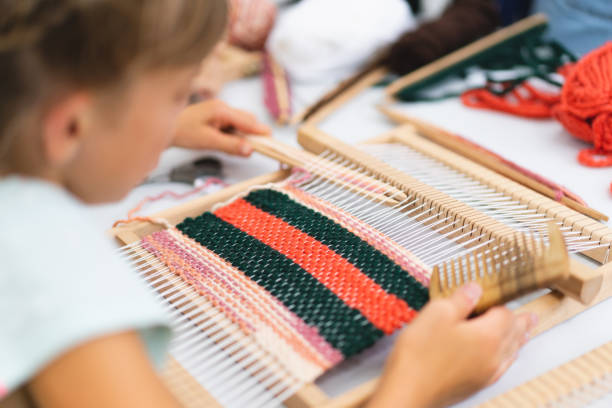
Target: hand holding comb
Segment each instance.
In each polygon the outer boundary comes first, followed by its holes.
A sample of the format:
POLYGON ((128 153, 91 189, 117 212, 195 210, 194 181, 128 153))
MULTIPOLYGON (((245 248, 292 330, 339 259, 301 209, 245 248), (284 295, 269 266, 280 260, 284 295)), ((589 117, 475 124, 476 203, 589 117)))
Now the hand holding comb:
POLYGON ((507 302, 535 290, 551 286, 568 279, 570 262, 564 240, 558 227, 551 223, 548 227, 548 245, 544 241, 524 234, 517 236, 511 244, 497 246, 496 248, 487 248, 452 260, 434 267, 429 288, 430 298, 433 299, 450 296, 456 289, 469 282, 478 282, 483 290, 482 296, 475 308, 475 313, 478 314, 493 306, 507 302))

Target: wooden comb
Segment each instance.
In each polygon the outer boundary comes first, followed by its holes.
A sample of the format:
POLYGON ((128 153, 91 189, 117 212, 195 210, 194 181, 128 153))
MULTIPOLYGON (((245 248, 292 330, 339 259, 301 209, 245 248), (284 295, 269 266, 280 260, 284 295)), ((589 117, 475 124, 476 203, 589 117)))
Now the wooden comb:
POLYGON ((435 266, 432 273, 429 289, 430 299, 449 297, 456 289, 469 282, 477 282, 482 286, 483 293, 474 311, 478 315, 493 306, 504 303, 538 289, 548 287, 569 278, 569 257, 561 232, 555 224, 551 223, 548 226, 548 246, 543 240, 522 234, 515 238, 511 244, 503 244, 492 249, 486 248, 435 266))

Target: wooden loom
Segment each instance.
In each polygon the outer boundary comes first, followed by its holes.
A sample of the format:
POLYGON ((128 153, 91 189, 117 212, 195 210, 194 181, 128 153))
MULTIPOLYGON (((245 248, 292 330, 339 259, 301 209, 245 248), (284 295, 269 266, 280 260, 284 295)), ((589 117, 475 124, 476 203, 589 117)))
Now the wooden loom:
MULTIPOLYGON (((530 224, 518 220, 526 213, 543 220, 553 220, 563 227, 566 238, 574 249, 604 266, 592 268, 574 259, 570 260, 570 279, 556 286, 554 290, 522 306, 517 310, 536 312, 541 318, 535 332, 540 333, 612 295, 612 266, 608 263, 612 230, 602 224, 418 135, 412 126, 401 126, 360 146, 351 146, 338 141, 314 127, 305 126, 300 129, 299 140, 306 152, 279 144, 267 139, 254 139, 256 150, 291 166, 306 168, 338 189, 353 190, 372 202, 394 200, 405 200, 409 197, 417 203, 409 207, 419 209, 417 219, 429 223, 438 219, 435 230, 456 237, 458 244, 474 249, 482 242, 509 242, 521 228, 531 229, 530 224), (517 220, 501 220, 495 212, 484 209, 476 202, 466 203, 465 197, 448 191, 448 186, 433 186, 421 181, 407 169, 403 169, 401 163, 409 162, 404 154, 410 155, 410 162, 420 158, 432 163, 431 170, 449 171, 515 203, 507 213, 517 215, 517 220), (360 177, 376 187, 387 186, 384 200, 370 189, 358 191, 346 179, 347 174, 360 177), (343 168, 341 178, 331 176, 343 168)), ((275 379, 267 379, 266 388, 277 387, 269 401, 282 399, 288 407, 314 407, 322 406, 353 407, 364 402, 375 387, 376 380, 366 383, 354 390, 332 400, 313 383, 278 386, 275 379)), ((171 224, 177 224, 185 218, 195 216, 253 187, 283 180, 291 175, 287 169, 246 181, 156 215, 171 224)), ((166 272, 151 283, 171 310, 180 321, 192 320, 201 313, 215 309, 207 300, 192 292, 185 292, 184 288, 171 273, 166 272)), ((186 406, 219 406, 192 375, 194 368, 182 368, 183 362, 172 359, 166 377, 170 386, 186 406)), ((247 344, 235 332, 226 330, 230 325, 217 315, 198 322, 221 333, 212 341, 230 348, 229 355, 239 352, 231 350, 233 344, 247 344)), ((114 229, 114 234, 121 243, 128 245, 161 228, 155 224, 138 222, 114 229)), ((135 261, 140 267, 147 266, 149 272, 160 268, 152 259, 136 254, 135 261)), ((246 358, 247 362, 241 369, 257 374, 264 370, 246 358)), ((274 374, 283 375, 275 362, 267 362, 264 368, 274 374)), ((179 344, 179 348, 186 349, 190 345, 179 344)), ((198 330, 197 324, 191 331, 198 330)))
MULTIPOLYGON (((469 152, 470 148, 464 142, 448 136, 433 126, 422 122, 415 118, 410 118, 390 108, 390 102, 394 101, 396 94, 407 89, 422 89, 456 69, 467 66, 477 61, 489 52, 503 46, 510 46, 521 37, 546 30, 548 20, 545 14, 536 14, 490 34, 397 79, 390 83, 385 89, 386 100, 380 104, 379 110, 396 123, 411 123, 425 136, 476 161, 481 164, 503 174, 513 180, 526 185, 532 189, 551 198, 556 198, 556 192, 540 180, 536 180, 532 176, 500 163, 499 157, 486 157, 481 150, 469 152)), ((293 123, 302 123, 307 127, 315 127, 351 100, 367 89, 384 80, 390 74, 386 68, 379 67, 361 73, 343 82, 326 94, 319 100, 293 119, 293 123)), ((561 196, 560 200, 566 205, 593 218, 608 222, 608 216, 586 206, 572 197, 561 196)))

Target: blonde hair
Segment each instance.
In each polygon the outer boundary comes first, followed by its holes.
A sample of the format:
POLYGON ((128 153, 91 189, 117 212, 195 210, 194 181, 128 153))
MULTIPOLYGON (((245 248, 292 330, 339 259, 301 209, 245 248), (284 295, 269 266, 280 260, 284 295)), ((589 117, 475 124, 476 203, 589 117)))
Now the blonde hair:
POLYGON ((200 62, 211 50, 224 33, 228 12, 225 0, 0 0, 0 114, 0 160, 9 148, 12 133, 22 113, 52 96, 44 94, 48 83, 60 83, 69 87, 103 89, 121 81, 133 67, 145 70, 186 66, 200 62))

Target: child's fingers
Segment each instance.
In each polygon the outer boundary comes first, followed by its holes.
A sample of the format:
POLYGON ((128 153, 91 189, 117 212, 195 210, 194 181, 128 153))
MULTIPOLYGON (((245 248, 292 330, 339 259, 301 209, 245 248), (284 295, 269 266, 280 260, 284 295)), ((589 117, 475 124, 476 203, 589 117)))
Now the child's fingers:
POLYGON ((232 108, 225 104, 221 103, 216 108, 215 120, 222 124, 225 127, 230 126, 243 133, 266 135, 271 133, 271 129, 257 120, 255 116, 249 113, 236 109, 232 108))
POLYGON ((471 320, 467 323, 475 336, 481 339, 482 346, 490 358, 500 361, 507 357, 507 353, 510 345, 514 339, 511 335, 514 331, 516 317, 511 311, 504 307, 495 307, 490 309, 482 315, 476 318, 471 320))
POLYGON ((491 309, 482 316, 470 322, 472 328, 484 335, 485 343, 483 343, 484 350, 488 350, 488 354, 491 361, 495 364, 499 363, 492 378, 492 382, 496 381, 506 370, 515 358, 519 350, 526 342, 528 333, 534 326, 536 321, 533 319, 531 314, 526 314, 516 315, 505 307, 496 307, 491 309))
POLYGON ((488 386, 498 381, 501 377, 512 365, 518 356, 517 354, 513 354, 508 358, 503 361, 500 365, 497 370, 488 382, 487 385, 488 386))
POLYGON ((449 299, 452 304, 458 320, 467 318, 472 312, 482 294, 482 288, 476 283, 472 282, 463 286, 454 292, 452 296, 449 299))
POLYGON ((516 354, 521 347, 529 340, 529 333, 537 323, 537 319, 535 319, 533 314, 529 313, 523 313, 515 317, 510 333, 506 338, 503 354, 507 357, 516 354))
POLYGON ((229 135, 209 126, 207 129, 207 137, 209 137, 209 148, 230 154, 247 157, 252 153, 253 149, 246 139, 235 135, 229 135))
POLYGON ((538 320, 536 315, 531 313, 524 313, 515 317, 514 323, 512 326, 511 332, 507 339, 504 349, 502 358, 502 362, 489 383, 489 385, 496 382, 507 370, 514 362, 518 356, 519 350, 529 339, 529 332, 534 329, 537 324, 538 320))
POLYGON ((510 332, 514 323, 515 315, 508 308, 501 306, 496 306, 488 310, 482 315, 470 321, 472 328, 484 332, 491 332, 498 333, 506 338, 506 337, 510 332))
POLYGON ((530 338, 530 334, 532 330, 537 326, 538 320, 537 315, 533 313, 522 313, 516 317, 517 321, 515 325, 515 334, 516 340, 520 346, 524 345, 530 338))

